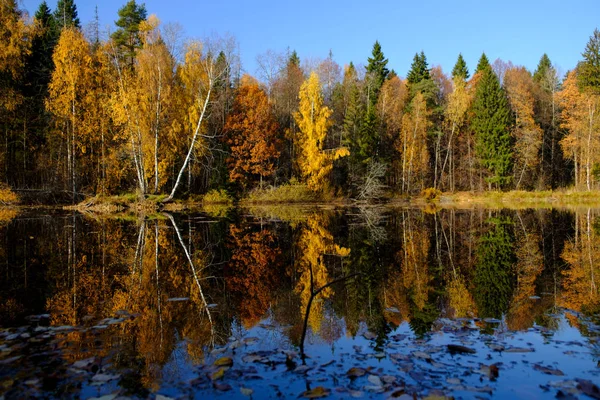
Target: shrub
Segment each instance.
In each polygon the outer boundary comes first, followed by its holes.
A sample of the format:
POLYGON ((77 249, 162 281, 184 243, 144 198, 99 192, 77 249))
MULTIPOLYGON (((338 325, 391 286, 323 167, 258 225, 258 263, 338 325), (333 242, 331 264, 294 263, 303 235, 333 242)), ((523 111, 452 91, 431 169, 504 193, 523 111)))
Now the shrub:
POLYGON ((226 190, 221 189, 219 190, 213 189, 208 192, 204 195, 202 199, 202 203, 207 204, 233 204, 233 198, 228 194, 226 190))
POLYGON ((3 185, 0 185, 0 205, 9 205, 18 203, 19 200, 17 195, 13 192, 7 187, 3 185))
POLYGON ((292 203, 313 202, 319 200, 319 197, 304 184, 300 184, 290 180, 290 183, 281 185, 277 187, 271 187, 264 189, 256 189, 250 192, 245 200, 246 201, 252 203, 292 203))
POLYGON ((422 190, 420 195, 428 202, 432 202, 438 200, 442 193, 439 189, 431 188, 427 188, 423 190, 422 190))

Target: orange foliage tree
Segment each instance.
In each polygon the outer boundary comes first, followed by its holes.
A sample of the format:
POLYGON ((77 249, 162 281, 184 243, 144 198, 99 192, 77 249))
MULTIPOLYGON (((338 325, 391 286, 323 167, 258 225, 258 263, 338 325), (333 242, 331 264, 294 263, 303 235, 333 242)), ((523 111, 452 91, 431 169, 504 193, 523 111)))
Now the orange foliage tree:
POLYGON ((267 95, 254 78, 246 75, 242 78, 234 103, 232 112, 227 118, 225 125, 226 139, 231 148, 231 154, 227 161, 229 168, 229 176, 231 180, 241 183, 245 187, 259 177, 261 186, 264 178, 272 175, 276 169, 276 162, 280 154, 280 148, 281 142, 278 136, 279 126, 271 109, 267 95))

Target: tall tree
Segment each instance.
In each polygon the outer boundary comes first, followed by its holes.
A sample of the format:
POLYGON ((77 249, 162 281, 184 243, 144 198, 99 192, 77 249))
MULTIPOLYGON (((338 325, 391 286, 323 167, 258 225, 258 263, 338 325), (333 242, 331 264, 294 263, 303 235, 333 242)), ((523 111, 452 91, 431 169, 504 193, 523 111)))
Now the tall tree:
POLYGON ((243 188, 259 179, 262 187, 263 179, 273 175, 280 152, 279 128, 265 92, 259 86, 258 82, 250 76, 244 75, 234 101, 232 112, 228 115, 225 127, 227 141, 231 148, 231 154, 227 160, 229 167, 229 176, 232 181, 240 182, 243 188))
POLYGON ((600 95, 600 31, 595 29, 587 44, 583 54, 582 52, 583 59, 579 64, 577 68, 578 72, 578 81, 580 88, 591 92, 591 93, 600 95))
POLYGON ((478 64, 475 71, 475 74, 482 72, 489 67, 491 67, 489 60, 485 53, 482 53, 482 54, 478 62, 478 64))
MULTIPOLYGON (((513 130, 513 134, 515 142, 515 172, 516 188, 518 189, 523 180, 526 171, 529 169, 531 178, 535 178, 535 172, 540 160, 540 150, 542 142, 542 131, 534 117, 535 110, 534 83, 532 76, 524 67, 514 67, 508 69, 505 73, 504 86, 508 95, 509 102, 514 114, 515 122, 513 130)), ((529 183, 533 183, 533 179, 529 179, 529 183)))
POLYGON ((378 41, 376 41, 373 46, 372 52, 372 56, 368 58, 368 64, 366 68, 367 73, 371 74, 374 80, 372 88, 372 93, 369 94, 370 105, 376 104, 378 97, 379 91, 388 75, 389 71, 386 66, 388 62, 383 53, 380 45, 378 41))
POLYGON ((485 66, 484 54, 480 60, 481 76, 476 88, 472 111, 471 127, 475 133, 476 139, 476 151, 479 157, 481 164, 488 172, 486 179, 490 187, 495 184, 498 189, 505 186, 512 180, 513 154, 513 145, 510 130, 512 123, 511 112, 505 91, 500 85, 498 78, 489 65, 485 66))
POLYGON ((313 72, 307 80, 301 85, 299 99, 299 110, 293 115, 300 131, 298 140, 300 149, 300 153, 298 157, 298 162, 302 176, 310 189, 314 191, 321 192, 327 189, 329 174, 333 167, 333 161, 338 158, 349 155, 349 151, 345 148, 327 149, 323 148, 330 123, 331 110, 323 104, 323 98, 317 73, 313 72))
POLYGON ((426 57, 423 51, 420 53, 416 53, 414 57, 412 62, 411 67, 407 75, 407 81, 409 85, 413 85, 418 83, 423 80, 430 79, 430 74, 428 65, 426 57))
POLYGON ((84 150, 84 144, 83 139, 86 133, 82 128, 85 111, 83 104, 83 99, 91 80, 91 59, 89 45, 79 30, 73 27, 68 27, 63 29, 56 47, 53 57, 55 68, 49 88, 49 98, 47 104, 48 109, 57 117, 57 124, 60 131, 67 144, 67 175, 74 200, 77 192, 78 173, 77 168, 77 154, 84 150))
POLYGON ((137 49, 141 48, 142 42, 140 35, 140 23, 147 18, 147 12, 144 4, 137 4, 135 0, 130 0, 118 11, 119 19, 114 23, 118 28, 111 36, 118 48, 120 48, 124 58, 129 61, 129 65, 133 67, 133 61, 135 57, 135 53, 137 49))
POLYGON ((452 72, 452 77, 454 78, 459 77, 464 80, 467 80, 469 77, 469 73, 466 62, 465 61, 461 53, 460 52, 452 72))
POLYGON ((54 17, 57 24, 59 30, 69 27, 81 28, 80 21, 78 17, 77 8, 73 0, 58 0, 54 14, 54 17))

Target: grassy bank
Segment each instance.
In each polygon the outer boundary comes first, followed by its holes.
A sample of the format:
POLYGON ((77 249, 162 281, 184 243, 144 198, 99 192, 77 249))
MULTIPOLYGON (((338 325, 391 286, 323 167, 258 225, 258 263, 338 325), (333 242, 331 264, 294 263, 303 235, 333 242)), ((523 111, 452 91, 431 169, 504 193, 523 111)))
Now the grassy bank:
POLYGON ((571 189, 563 189, 565 190, 547 191, 513 191, 503 192, 495 191, 475 193, 469 192, 444 193, 440 196, 439 201, 440 206, 479 206, 493 208, 521 208, 540 207, 547 208, 580 206, 587 207, 600 207, 600 191, 596 190, 590 191, 582 191, 571 189))

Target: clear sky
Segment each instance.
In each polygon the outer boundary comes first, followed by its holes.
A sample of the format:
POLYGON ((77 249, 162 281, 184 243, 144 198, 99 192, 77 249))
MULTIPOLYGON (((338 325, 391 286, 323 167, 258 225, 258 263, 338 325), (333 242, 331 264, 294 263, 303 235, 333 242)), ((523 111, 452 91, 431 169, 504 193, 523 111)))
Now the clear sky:
MULTIPOLYGON (((269 50, 283 52, 288 48, 296 50, 301 58, 325 58, 331 49, 335 60, 342 66, 352 61, 356 64, 366 64, 375 40, 380 40, 384 54, 389 60, 388 67, 395 69, 400 76, 405 77, 415 52, 424 51, 430 66, 441 65, 445 72, 450 72, 460 51, 472 71, 481 54, 484 50, 491 62, 498 58, 534 70, 544 51, 563 73, 575 66, 595 28, 600 28, 600 0, 547 0, 541 1, 519 0, 405 1, 305 0, 301 2, 280 0, 145 0, 148 15, 156 14, 162 22, 177 22, 182 25, 187 36, 198 38, 213 34, 233 34, 239 43, 243 70, 251 74, 257 74, 256 56, 269 50)), ((118 10, 127 0, 75 0, 82 25, 92 21, 97 4, 101 27, 114 28, 118 10)), ((22 7, 33 14, 42 0, 22 0, 22 7)), ((48 5, 54 10, 57 0, 47 0, 48 5)))

